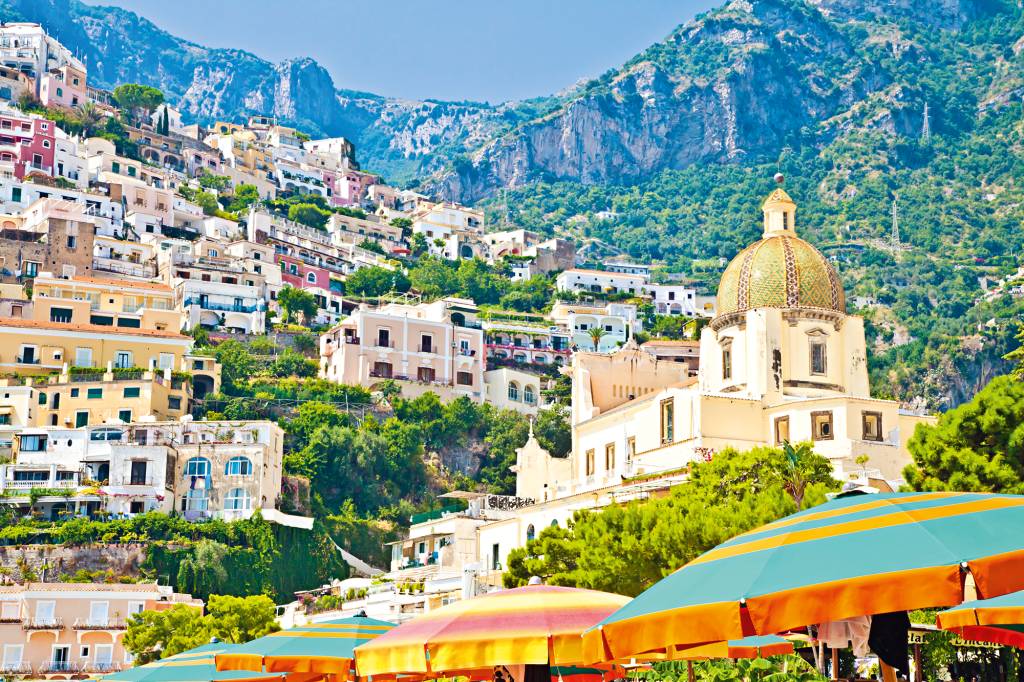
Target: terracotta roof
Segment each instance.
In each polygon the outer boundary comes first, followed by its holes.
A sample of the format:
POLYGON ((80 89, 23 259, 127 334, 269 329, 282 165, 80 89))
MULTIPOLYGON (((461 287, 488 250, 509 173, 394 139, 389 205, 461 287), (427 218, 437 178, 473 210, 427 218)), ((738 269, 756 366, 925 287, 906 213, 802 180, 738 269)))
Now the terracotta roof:
POLYGON ((60 330, 74 332, 84 332, 114 334, 121 334, 183 340, 191 338, 177 331, 118 327, 89 324, 64 323, 16 318, 0 318, 0 327, 36 328, 60 330))
POLYGON ((164 291, 168 293, 172 292, 171 287, 165 283, 148 281, 140 282, 119 279, 84 276, 75 276, 66 281, 111 285, 118 287, 149 289, 164 291))
POLYGON ((652 339, 641 345, 644 346, 656 345, 667 346, 676 346, 699 347, 700 342, 695 340, 681 340, 659 339, 652 339))

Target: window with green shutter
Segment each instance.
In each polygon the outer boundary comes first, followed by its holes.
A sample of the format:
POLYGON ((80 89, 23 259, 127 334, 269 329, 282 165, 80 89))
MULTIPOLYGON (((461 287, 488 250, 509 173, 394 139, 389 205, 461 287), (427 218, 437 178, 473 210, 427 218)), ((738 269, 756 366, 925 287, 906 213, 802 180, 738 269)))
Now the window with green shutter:
POLYGON ((87 391, 87 399, 102 399, 103 395, 103 388, 88 388, 87 391))

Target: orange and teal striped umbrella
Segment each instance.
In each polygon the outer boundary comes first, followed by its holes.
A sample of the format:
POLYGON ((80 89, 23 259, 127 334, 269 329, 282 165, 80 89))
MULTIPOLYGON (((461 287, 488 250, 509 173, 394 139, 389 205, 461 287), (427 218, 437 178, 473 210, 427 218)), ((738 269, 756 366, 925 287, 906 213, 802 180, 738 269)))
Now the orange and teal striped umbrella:
POLYGON ((335 674, 345 679, 351 675, 355 647, 371 641, 395 627, 394 623, 359 616, 314 623, 279 631, 251 641, 216 656, 217 670, 266 670, 272 672, 291 672, 335 674))
POLYGON ((360 676, 395 674, 433 675, 504 665, 536 664, 575 665, 583 662, 581 633, 629 601, 627 597, 603 592, 555 586, 531 585, 464 600, 427 613, 403 624, 378 638, 356 648, 356 666, 360 676))
POLYGON ((955 632, 967 640, 989 642, 1024 648, 1024 591, 1019 591, 993 598, 968 602, 939 613, 936 622, 941 628, 955 632))
POLYGON ((752 636, 737 640, 710 643, 675 651, 671 655, 672 660, 738 659, 758 658, 789 654, 794 653, 794 647, 791 641, 774 635, 752 636))
POLYGON ((842 497, 738 536, 706 553, 659 582, 584 635, 587 662, 619 660, 715 641, 781 632, 812 624, 863 615, 959 604, 963 598, 963 571, 970 571, 982 596, 991 597, 1024 588, 1024 497, 976 493, 891 493, 842 497))
POLYGON ((215 666, 215 656, 238 649, 241 645, 222 643, 211 643, 141 666, 103 676, 102 681, 121 682, 284 682, 284 675, 263 673, 261 667, 256 671, 246 670, 218 672, 215 666))

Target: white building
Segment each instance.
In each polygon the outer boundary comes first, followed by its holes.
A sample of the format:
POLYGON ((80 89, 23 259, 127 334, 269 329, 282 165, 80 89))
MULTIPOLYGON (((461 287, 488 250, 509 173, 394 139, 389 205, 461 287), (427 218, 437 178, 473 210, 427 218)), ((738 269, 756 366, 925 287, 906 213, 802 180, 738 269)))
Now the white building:
POLYGON ((657 314, 662 315, 681 315, 690 317, 703 316, 703 312, 698 305, 698 296, 694 288, 673 284, 648 284, 643 288, 649 296, 657 314))
POLYGON ((648 282, 647 277, 640 275, 607 271, 572 268, 561 272, 556 278, 556 289, 560 291, 569 291, 586 292, 598 294, 615 293, 642 295, 648 282))
POLYGON ((536 415, 537 411, 548 403, 542 396, 542 391, 545 386, 545 380, 537 374, 510 367, 501 367, 484 372, 484 381, 486 386, 485 401, 501 409, 510 409, 528 415, 536 415))
POLYGON ((102 508, 116 515, 142 513, 153 510, 169 511, 173 487, 166 470, 168 452, 166 447, 141 445, 131 440, 126 426, 110 425, 79 428, 36 427, 8 428, 0 432, 0 450, 7 447, 12 463, 0 465, 0 489, 5 493, 0 502, 20 507, 31 505, 46 518, 56 519, 66 515, 92 514, 102 508), (29 496, 34 489, 49 491, 32 505, 29 496))
POLYGON ((113 236, 123 232, 123 207, 120 202, 111 200, 108 196, 79 189, 61 189, 42 184, 6 178, 0 178, 0 213, 13 214, 23 211, 40 199, 52 198, 79 204, 85 207, 86 214, 94 218, 97 234, 113 236))
POLYGON ((477 257, 486 258, 488 248, 483 239, 484 217, 481 211, 450 203, 437 203, 421 202, 412 215, 413 224, 412 229, 413 234, 422 234, 426 240, 430 254, 450 260, 456 260, 477 257))
POLYGON ((84 190, 88 188, 89 180, 89 174, 88 161, 84 149, 80 147, 79 140, 70 136, 58 127, 55 132, 54 149, 54 175, 62 177, 71 182, 79 189, 84 190))
POLYGON ((555 322, 567 328, 571 335, 571 345, 577 349, 594 350, 593 329, 601 330, 601 336, 596 350, 600 352, 610 352, 623 344, 642 328, 635 305, 622 303, 610 303, 602 306, 592 305, 557 303, 552 310, 549 317, 555 322))
POLYGON ((69 66, 82 72, 86 71, 84 64, 74 56, 72 52, 53 37, 39 24, 14 22, 0 24, 0 63, 21 72, 34 79, 36 86, 35 96, 39 96, 43 76, 64 66, 69 66))
POLYGON ((184 329, 193 329, 196 325, 211 329, 226 329, 249 334, 263 334, 266 327, 266 277, 248 270, 224 251, 226 244, 202 239, 194 243, 181 240, 165 240, 171 248, 160 251, 161 269, 165 279, 175 290, 176 304, 184 314, 184 329))

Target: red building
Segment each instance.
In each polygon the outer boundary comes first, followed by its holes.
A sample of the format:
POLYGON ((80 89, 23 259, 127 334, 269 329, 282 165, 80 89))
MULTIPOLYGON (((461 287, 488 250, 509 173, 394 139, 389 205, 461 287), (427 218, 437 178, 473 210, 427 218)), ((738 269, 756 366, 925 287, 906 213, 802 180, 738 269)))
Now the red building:
POLYGON ((22 179, 27 175, 34 173, 41 173, 49 176, 53 175, 55 148, 55 122, 43 118, 0 113, 0 162, 13 162, 15 178, 22 179))

